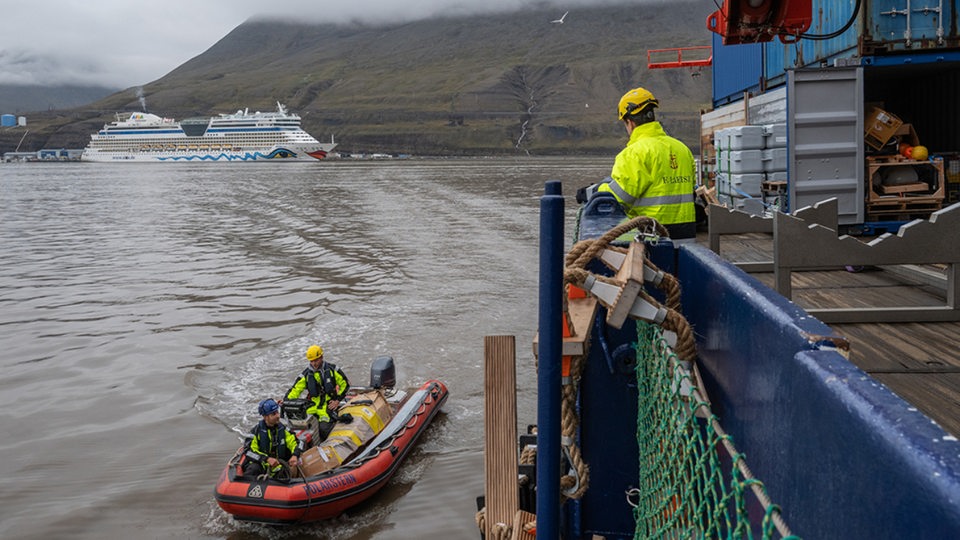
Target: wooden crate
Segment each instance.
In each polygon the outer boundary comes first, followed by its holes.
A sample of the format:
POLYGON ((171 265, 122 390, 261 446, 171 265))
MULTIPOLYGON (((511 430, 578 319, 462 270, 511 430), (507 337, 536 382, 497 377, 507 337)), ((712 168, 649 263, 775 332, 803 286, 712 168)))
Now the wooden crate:
POLYGON ((867 214, 928 214, 941 208, 945 196, 944 175, 944 164, 940 158, 924 161, 909 160, 898 156, 882 156, 867 158, 866 193, 866 206, 867 214), (880 176, 894 167, 910 167, 915 170, 922 185, 911 184, 898 186, 885 186, 880 183, 880 176))
POLYGON ((884 185, 880 186, 880 191, 882 195, 886 195, 917 192, 925 192, 930 191, 930 186, 922 182, 899 185, 894 185, 888 186, 884 185))

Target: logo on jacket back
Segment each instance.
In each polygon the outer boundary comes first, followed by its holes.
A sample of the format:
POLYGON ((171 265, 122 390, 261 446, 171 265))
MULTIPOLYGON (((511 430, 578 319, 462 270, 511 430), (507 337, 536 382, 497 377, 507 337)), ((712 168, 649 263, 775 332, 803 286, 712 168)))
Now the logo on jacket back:
POLYGON ((676 153, 675 155, 672 151, 669 155, 669 167, 672 169, 678 169, 678 163, 676 153))

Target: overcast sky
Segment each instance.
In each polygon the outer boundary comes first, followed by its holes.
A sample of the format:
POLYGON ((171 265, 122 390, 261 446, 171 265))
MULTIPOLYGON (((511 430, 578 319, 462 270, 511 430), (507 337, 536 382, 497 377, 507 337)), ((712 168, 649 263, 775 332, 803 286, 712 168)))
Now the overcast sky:
POLYGON ((654 0, 388 0, 36 0, 29 2, 18 0, 0 0, 0 21, 4 22, 0 35, 0 84, 91 84, 123 89, 152 82, 203 52, 244 21, 254 17, 285 16, 301 21, 330 22, 360 21, 370 23, 424 18, 436 14, 478 14, 537 6, 543 8, 546 17, 557 18, 565 11, 590 5, 649 2, 654 0))

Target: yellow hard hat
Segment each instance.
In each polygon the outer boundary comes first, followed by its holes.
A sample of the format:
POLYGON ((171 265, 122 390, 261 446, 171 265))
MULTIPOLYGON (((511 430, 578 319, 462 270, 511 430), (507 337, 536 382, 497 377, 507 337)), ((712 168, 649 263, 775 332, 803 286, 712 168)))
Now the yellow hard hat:
POLYGON ((652 93, 642 87, 638 87, 629 91, 622 96, 618 105, 618 117, 621 121, 626 117, 640 112, 649 106, 658 107, 658 102, 652 93))
POLYGON ((323 349, 318 345, 314 344, 309 347, 306 352, 306 357, 308 362, 312 362, 323 356, 323 349))

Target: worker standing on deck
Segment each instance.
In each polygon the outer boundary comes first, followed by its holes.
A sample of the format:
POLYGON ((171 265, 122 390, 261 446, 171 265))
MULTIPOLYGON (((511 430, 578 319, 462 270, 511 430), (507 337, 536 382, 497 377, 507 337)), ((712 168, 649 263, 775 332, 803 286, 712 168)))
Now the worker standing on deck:
POLYGON ((680 141, 666 134, 661 124, 655 120, 654 109, 659 106, 657 99, 648 90, 638 87, 624 94, 618 105, 618 117, 623 123, 629 136, 629 144, 617 155, 610 177, 596 190, 610 192, 620 202, 629 218, 647 216, 653 218, 666 227, 673 240, 696 238, 695 190, 696 186, 694 158, 689 148, 680 141))
POLYGON ((301 374, 287 393, 285 399, 298 399, 305 389, 308 393, 307 398, 314 404, 307 409, 306 413, 316 415, 320 423, 319 437, 322 442, 330 432, 336 420, 336 410, 345 396, 349 388, 349 382, 346 376, 336 365, 324 361, 324 351, 319 345, 314 344, 307 349, 306 356, 309 366, 301 374))

